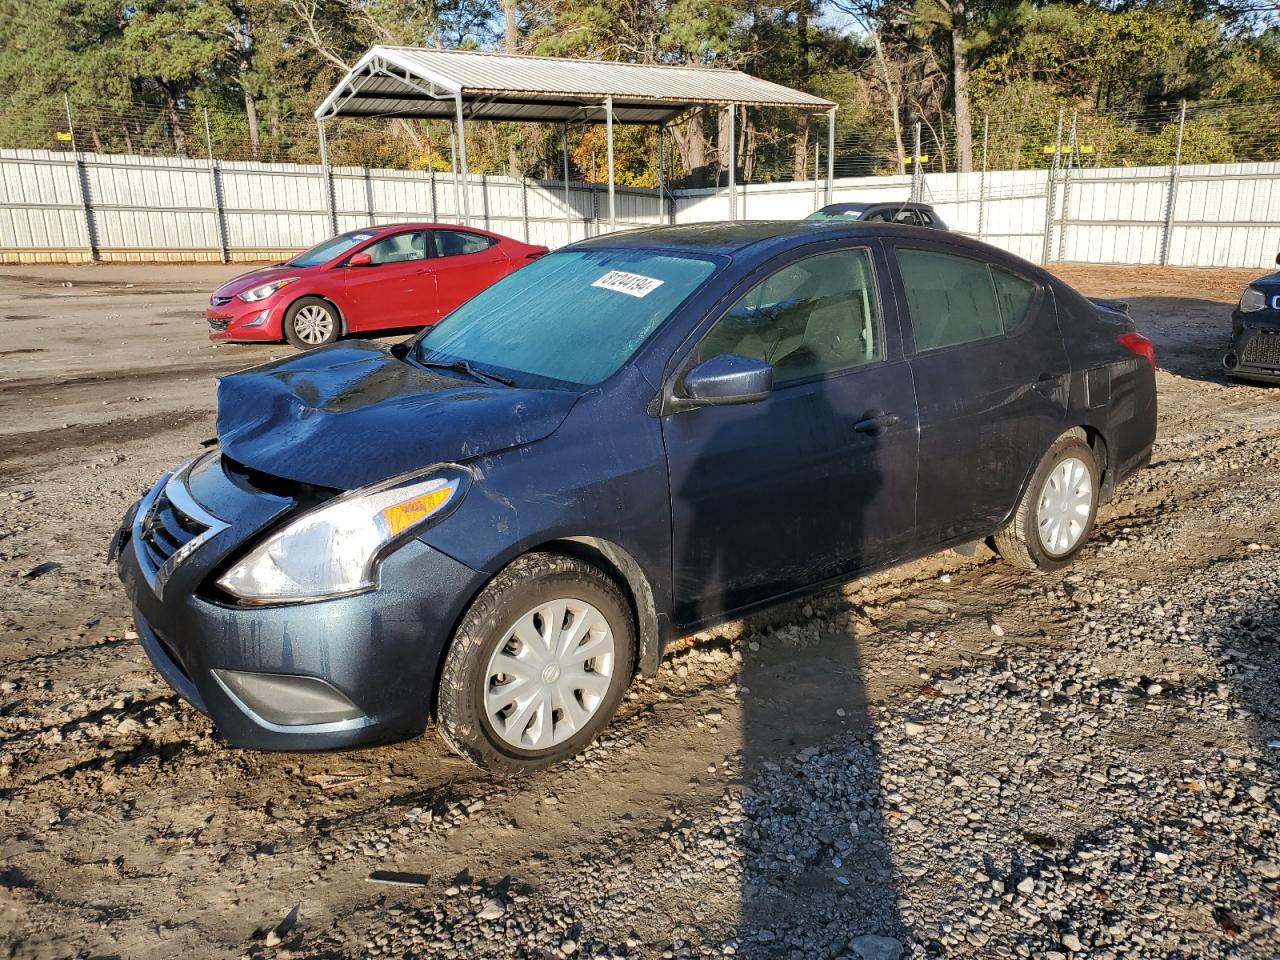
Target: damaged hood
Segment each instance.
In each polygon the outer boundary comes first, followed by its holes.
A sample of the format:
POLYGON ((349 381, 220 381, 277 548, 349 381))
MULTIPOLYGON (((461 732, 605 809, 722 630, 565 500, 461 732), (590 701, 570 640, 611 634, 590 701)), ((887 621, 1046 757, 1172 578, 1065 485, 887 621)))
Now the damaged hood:
POLYGON ((220 378, 217 393, 217 434, 225 455, 257 471, 309 484, 346 490, 437 463, 461 461, 545 438, 561 424, 578 396, 566 391, 525 389, 474 383, 411 365, 393 356, 388 347, 364 341, 347 341, 220 378))

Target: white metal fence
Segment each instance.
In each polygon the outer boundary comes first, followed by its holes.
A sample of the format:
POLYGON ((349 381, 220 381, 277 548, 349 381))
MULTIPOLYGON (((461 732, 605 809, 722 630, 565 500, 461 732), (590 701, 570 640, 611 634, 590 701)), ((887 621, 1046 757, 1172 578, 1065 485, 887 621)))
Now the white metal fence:
MULTIPOLYGON (((0 151, 0 262, 270 260, 309 246, 338 230, 409 219, 457 222, 461 207, 458 183, 447 173, 337 167, 328 187, 320 165, 269 164, 23 150, 0 151)), ((914 196, 932 203, 953 229, 980 238, 1036 262, 1077 261, 1100 263, 1238 267, 1271 266, 1280 247, 1280 162, 1119 168, 1034 170, 839 179, 832 185, 835 200, 904 200, 914 196)), ((604 187, 574 182, 566 193, 563 183, 474 176, 466 181, 472 224, 553 247, 609 230, 604 187)), ((619 229, 669 222, 683 223, 735 219, 799 219, 823 203, 826 184, 809 182, 741 186, 731 195, 725 188, 675 191, 663 204, 652 190, 618 189, 616 222, 619 229)))
MULTIPOLYGON (((35 150, 0 150, 0 262, 175 261, 255 261, 277 259, 318 242, 335 232, 374 224, 411 220, 459 222, 462 189, 467 190, 472 224, 535 243, 559 246, 608 229, 606 188, 578 182, 545 184, 502 177, 469 177, 464 185, 447 173, 342 167, 332 168, 328 198, 323 168, 317 165, 206 161, 125 155, 69 154, 35 150)), ((660 223, 659 203, 654 191, 622 189, 616 191, 616 225, 629 228, 660 223)))

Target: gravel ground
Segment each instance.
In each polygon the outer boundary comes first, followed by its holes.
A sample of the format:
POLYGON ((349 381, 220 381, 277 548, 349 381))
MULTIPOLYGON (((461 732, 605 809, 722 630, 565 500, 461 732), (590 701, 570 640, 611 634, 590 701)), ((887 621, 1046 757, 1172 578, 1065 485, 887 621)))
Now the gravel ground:
POLYGON ((607 736, 580 758, 526 779, 489 778, 453 758, 433 738, 373 750, 327 755, 251 754, 230 749, 148 669, 102 549, 120 513, 155 475, 212 434, 212 376, 283 354, 284 348, 209 347, 196 324, 204 291, 230 272, 216 268, 49 268, 0 270, 0 611, 0 942, 7 956, 450 957, 787 957, 1273 958, 1280 954, 1280 669, 1280 390, 1225 384, 1218 371, 1230 306, 1248 273, 1065 266, 1060 271, 1086 293, 1126 298, 1160 354, 1161 429, 1151 468, 1126 483, 1102 512, 1094 542, 1070 571, 1022 576, 990 556, 939 555, 681 642, 655 678, 638 681, 607 736))

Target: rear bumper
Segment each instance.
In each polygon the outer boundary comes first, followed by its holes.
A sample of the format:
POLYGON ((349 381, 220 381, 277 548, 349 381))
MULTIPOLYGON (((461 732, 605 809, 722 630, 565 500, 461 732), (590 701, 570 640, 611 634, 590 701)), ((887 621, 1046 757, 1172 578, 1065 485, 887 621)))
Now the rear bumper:
POLYGON ((463 607, 483 582, 483 575, 417 540, 409 541, 384 559, 378 588, 365 593, 310 603, 250 607, 215 601, 202 588, 239 546, 235 520, 177 565, 159 587, 136 538, 123 531, 118 563, 125 589, 134 606, 136 627, 142 646, 158 672, 180 696, 208 717, 232 745, 250 749, 304 751, 339 749, 392 741, 418 735, 428 722, 439 662, 463 607), (229 673, 259 678, 276 685, 300 678, 359 708, 341 720, 273 722, 269 703, 258 713, 228 682, 229 673))

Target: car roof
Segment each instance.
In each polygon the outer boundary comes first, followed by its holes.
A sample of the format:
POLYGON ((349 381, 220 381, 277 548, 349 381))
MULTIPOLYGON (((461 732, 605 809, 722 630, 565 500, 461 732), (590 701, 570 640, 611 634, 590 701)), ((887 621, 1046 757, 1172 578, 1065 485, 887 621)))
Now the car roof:
POLYGON ((947 248, 987 261, 1017 266, 1023 273, 1036 276, 1044 282, 1056 285, 1051 274, 1013 254, 965 235, 928 227, 850 219, 823 221, 755 221, 717 222, 651 227, 608 234, 575 243, 559 250, 608 249, 628 249, 658 252, 666 251, 725 256, 746 261, 767 259, 787 249, 821 240, 850 239, 868 239, 880 237, 907 238, 926 247, 947 248))
MULTIPOLYGON (((575 243, 571 249, 607 248, 618 249, 669 249, 710 254, 731 255, 753 248, 786 247, 793 238, 797 243, 812 242, 816 236, 839 237, 867 237, 883 235, 888 229, 898 236, 909 230, 912 236, 938 242, 944 237, 963 241, 968 239, 927 228, 858 220, 837 221, 774 220, 766 221, 710 222, 681 225, 651 227, 608 234, 575 243)), ((982 249, 991 250, 984 244, 974 244, 982 249)))
MULTIPOLYGON (((761 243, 791 236, 813 238, 815 226, 813 222, 782 220, 768 221, 708 222, 693 224, 651 227, 603 235, 573 244, 574 249, 593 248, 613 248, 646 249, 666 248, 729 255, 761 243)), ((850 222, 849 226, 854 226, 858 222, 850 222)))
POLYGON ((406 229, 444 229, 461 230, 497 236, 481 228, 466 226, 454 223, 422 222, 400 222, 398 223, 382 224, 349 230, 343 233, 365 233, 372 236, 385 234, 406 229))

